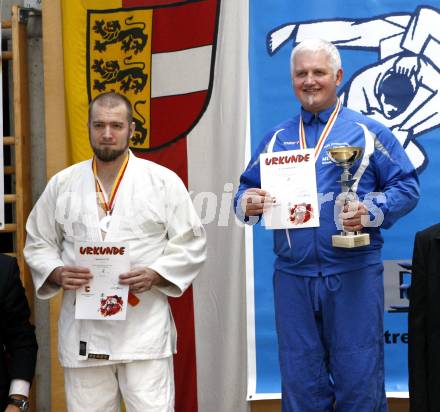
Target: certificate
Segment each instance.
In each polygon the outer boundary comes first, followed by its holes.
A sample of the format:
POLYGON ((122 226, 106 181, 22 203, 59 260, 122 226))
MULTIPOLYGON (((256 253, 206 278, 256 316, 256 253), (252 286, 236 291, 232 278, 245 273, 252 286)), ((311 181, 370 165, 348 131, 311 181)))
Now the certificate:
POLYGON ((294 150, 260 154, 260 166, 261 188, 269 193, 276 201, 263 213, 263 223, 267 229, 292 229, 314 227, 319 226, 319 213, 316 178, 314 149, 294 150))
POLYGON ((93 276, 89 283, 76 291, 75 319, 114 320, 125 320, 128 300, 128 295, 129 285, 119 285, 119 274, 130 271, 130 265, 128 245, 126 243, 106 242, 75 242, 75 251, 76 265, 89 268, 93 276))

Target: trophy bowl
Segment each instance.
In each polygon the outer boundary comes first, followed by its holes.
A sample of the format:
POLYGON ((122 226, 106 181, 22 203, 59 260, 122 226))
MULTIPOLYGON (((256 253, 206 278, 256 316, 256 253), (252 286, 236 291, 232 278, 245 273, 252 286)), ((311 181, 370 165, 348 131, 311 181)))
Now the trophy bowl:
POLYGON ((361 147, 348 146, 346 147, 337 147, 328 149, 327 152, 332 162, 343 167, 349 167, 357 160, 362 156, 363 150, 361 147))

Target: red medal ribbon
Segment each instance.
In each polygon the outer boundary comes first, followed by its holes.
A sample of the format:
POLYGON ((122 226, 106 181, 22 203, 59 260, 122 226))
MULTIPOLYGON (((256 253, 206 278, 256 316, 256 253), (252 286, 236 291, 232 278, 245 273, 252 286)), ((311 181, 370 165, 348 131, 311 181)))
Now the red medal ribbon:
MULTIPOLYGON (((107 215, 111 215, 114 207, 116 194, 119 188, 120 184, 122 180, 128 164, 129 157, 129 153, 127 153, 127 156, 120 168, 117 176, 114 182, 108 199, 101 183, 99 179, 97 174, 95 156, 93 159, 92 164, 92 168, 95 179, 96 190, 98 194, 100 204, 103 208, 106 214, 107 215)), ((136 306, 140 301, 138 297, 133 294, 134 293, 129 292, 128 297, 128 303, 132 306, 136 306)))
POLYGON ((96 190, 98 194, 100 203, 105 211, 106 215, 111 215, 114 207, 115 197, 123 177, 128 164, 129 157, 129 153, 127 153, 127 156, 120 168, 117 176, 113 184, 109 197, 107 198, 106 194, 101 183, 97 174, 95 157, 93 158, 92 165, 93 172, 95 179, 96 190))
MULTIPOLYGON (((336 120, 340 110, 341 104, 340 100, 338 99, 334 109, 329 118, 321 134, 315 147, 315 163, 321 151, 325 141, 333 126, 336 120)), ((306 137, 305 133, 303 120, 301 115, 300 120, 299 128, 300 142, 301 149, 307 149, 306 137)))

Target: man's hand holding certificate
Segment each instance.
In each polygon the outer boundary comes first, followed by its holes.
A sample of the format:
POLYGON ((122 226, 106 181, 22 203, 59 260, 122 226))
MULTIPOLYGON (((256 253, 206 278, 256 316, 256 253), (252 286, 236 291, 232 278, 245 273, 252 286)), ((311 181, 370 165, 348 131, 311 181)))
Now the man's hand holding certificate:
POLYGON ((75 319, 82 319, 109 320, 125 320, 128 301, 128 285, 123 285, 119 283, 119 274, 130 271, 130 265, 128 249, 128 245, 121 243, 99 242, 76 242, 75 247, 76 265, 89 268, 93 277, 89 283, 76 291, 75 319))
POLYGON ((295 150, 260 154, 260 161, 261 189, 270 194, 273 199, 272 207, 266 208, 263 212, 264 225, 267 229, 302 228, 319 226, 319 214, 315 167, 314 154, 314 149, 306 149, 302 150, 295 150))

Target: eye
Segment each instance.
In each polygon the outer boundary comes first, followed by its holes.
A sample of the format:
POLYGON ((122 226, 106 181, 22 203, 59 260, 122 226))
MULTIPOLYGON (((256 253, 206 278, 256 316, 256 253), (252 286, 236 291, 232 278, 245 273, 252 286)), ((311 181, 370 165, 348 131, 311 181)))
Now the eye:
POLYGON ((325 76, 327 73, 323 70, 318 70, 313 73, 317 76, 325 76))

